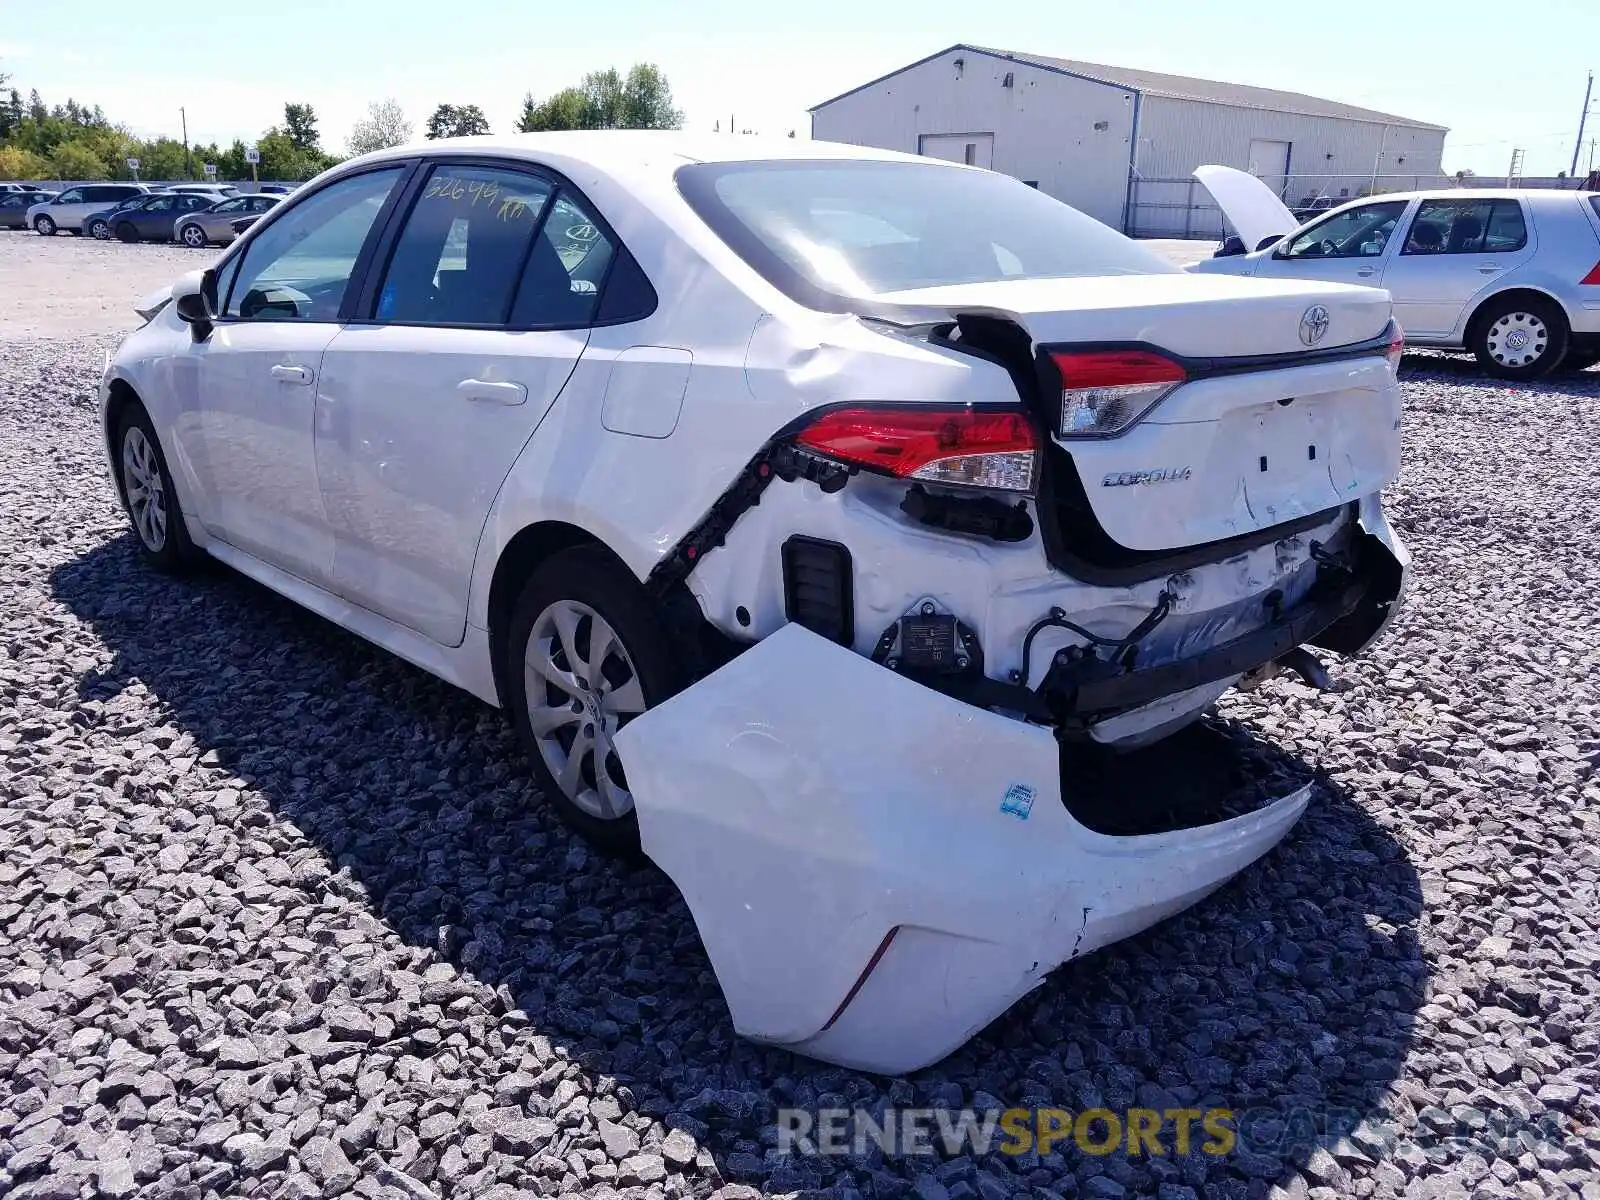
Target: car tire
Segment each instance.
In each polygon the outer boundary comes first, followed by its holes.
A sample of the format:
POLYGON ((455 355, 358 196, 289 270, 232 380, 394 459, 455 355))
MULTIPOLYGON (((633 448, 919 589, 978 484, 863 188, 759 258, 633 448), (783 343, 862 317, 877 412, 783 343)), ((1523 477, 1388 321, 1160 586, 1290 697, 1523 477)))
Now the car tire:
POLYGON ((603 852, 630 859, 641 854, 637 816, 610 738, 640 712, 673 696, 686 682, 684 668, 674 651, 660 612, 632 573, 600 546, 584 546, 557 553, 534 570, 514 604, 505 645, 504 678, 508 707, 540 788, 561 818, 603 852), (605 630, 611 639, 599 662, 589 660, 605 630))
POLYGON ((57 231, 57 226, 49 216, 41 214, 34 221, 34 229, 40 236, 53 236, 57 231))
POLYGON ((190 537, 178 503, 170 472, 150 418, 140 404, 129 404, 118 421, 113 444, 113 463, 119 496, 129 518, 143 559, 157 570, 176 574, 193 564, 199 554, 190 537))
POLYGON ((90 222, 86 228, 86 232, 96 240, 110 240, 110 229, 108 223, 100 218, 90 222))
POLYGON ((137 243, 140 239, 137 229, 130 223, 121 221, 115 228, 115 234, 119 241, 126 243, 137 243))
POLYGON ((1582 372, 1600 363, 1600 352, 1569 350, 1561 365, 1562 371, 1582 372))
POLYGON ((179 231, 178 240, 184 245, 193 249, 199 249, 204 248, 210 243, 204 231, 198 224, 191 223, 186 225, 179 231))
POLYGON ((1545 299, 1521 296, 1512 296, 1502 299, 1490 299, 1475 316, 1469 347, 1486 373, 1497 378, 1525 381, 1537 379, 1547 374, 1563 361, 1567 353, 1570 331, 1565 315, 1557 304, 1545 299))

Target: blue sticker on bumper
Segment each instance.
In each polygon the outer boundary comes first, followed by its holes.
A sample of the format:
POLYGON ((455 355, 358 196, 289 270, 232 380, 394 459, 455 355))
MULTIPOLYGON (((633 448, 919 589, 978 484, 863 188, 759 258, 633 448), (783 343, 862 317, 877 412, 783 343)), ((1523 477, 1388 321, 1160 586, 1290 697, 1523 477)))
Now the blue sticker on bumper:
POLYGON ((1000 811, 1023 820, 1028 819, 1035 796, 1035 788, 1022 784, 1013 784, 1007 790, 1000 805, 1000 811))

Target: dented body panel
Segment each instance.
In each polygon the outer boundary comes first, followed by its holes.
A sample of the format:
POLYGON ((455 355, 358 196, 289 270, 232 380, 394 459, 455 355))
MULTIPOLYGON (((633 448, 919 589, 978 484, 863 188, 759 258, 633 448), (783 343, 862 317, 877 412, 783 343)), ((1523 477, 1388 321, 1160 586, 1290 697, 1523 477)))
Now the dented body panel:
POLYGON ((1057 745, 1049 731, 952 701, 795 626, 788 626, 716 673, 623 729, 617 744, 638 801, 643 847, 684 893, 741 1035, 856 1068, 899 1074, 940 1060, 1043 981, 1053 967, 1147 927, 1204 897, 1277 843, 1305 810, 1307 789, 1250 815, 1206 827, 1140 837, 1097 834, 1075 821, 1063 804, 1057 745))

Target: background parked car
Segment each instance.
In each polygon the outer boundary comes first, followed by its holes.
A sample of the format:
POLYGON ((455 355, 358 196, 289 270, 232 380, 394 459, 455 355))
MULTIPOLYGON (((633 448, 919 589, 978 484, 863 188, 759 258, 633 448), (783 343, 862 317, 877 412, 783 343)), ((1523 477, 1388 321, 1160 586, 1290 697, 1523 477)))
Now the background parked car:
POLYGON ((180 193, 211 196, 215 200, 227 199, 240 194, 240 188, 232 184, 183 183, 171 185, 161 190, 180 193))
POLYGON ((26 217, 28 210, 34 205, 47 202, 55 196, 54 192, 20 190, 22 191, 10 191, 0 194, 0 229, 20 230, 28 228, 26 217))
POLYGON ((268 183, 260 184, 256 189, 258 193, 285 195, 289 194, 295 190, 295 185, 268 183))
POLYGON ((241 218, 259 216, 278 204, 284 198, 277 195, 242 195, 224 201, 208 209, 180 217, 174 226, 174 236, 177 241, 193 248, 201 248, 210 244, 227 245, 237 236, 234 225, 241 218))
POLYGON ((1303 224, 1261 180, 1235 169, 1205 165, 1195 172, 1253 252, 1223 255, 1192 265, 1191 271, 1361 284, 1388 290, 1408 344, 1470 351, 1487 373, 1502 378, 1532 380, 1560 367, 1584 370, 1600 361, 1600 194, 1562 190, 1516 189, 1451 189, 1376 195, 1349 202, 1303 224))
POLYGON ((145 184, 118 183, 82 185, 68 188, 48 202, 36 204, 28 209, 26 217, 28 225, 42 235, 52 235, 60 229, 80 235, 86 218, 134 196, 149 193, 153 190, 145 184))
POLYGON ((140 203, 119 209, 107 217, 112 236, 123 242, 134 242, 147 240, 172 241, 176 221, 185 215, 206 210, 217 202, 209 195, 172 192, 153 196, 140 203))
POLYGON ((166 193, 155 192, 131 196, 100 211, 92 213, 83 219, 82 228, 84 234, 99 240, 109 240, 111 236, 111 218, 115 215, 131 208, 136 208, 147 203, 156 196, 166 193))

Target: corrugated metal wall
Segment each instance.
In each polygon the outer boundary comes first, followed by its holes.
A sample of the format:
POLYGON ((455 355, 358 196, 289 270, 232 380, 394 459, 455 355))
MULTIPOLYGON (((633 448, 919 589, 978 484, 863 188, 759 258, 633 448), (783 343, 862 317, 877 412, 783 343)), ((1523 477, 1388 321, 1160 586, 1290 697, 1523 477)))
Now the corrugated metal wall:
MULTIPOLYGON (((1138 146, 1134 162, 1138 175, 1148 178, 1184 178, 1200 165, 1217 164, 1249 170, 1249 147, 1255 138, 1290 142, 1289 174, 1295 177, 1295 188, 1315 195, 1324 186, 1349 189, 1352 177, 1370 176, 1376 168, 1383 175, 1439 175, 1445 132, 1229 106, 1145 95, 1141 105, 1138 146)), ((1285 197, 1291 205, 1301 203, 1302 195, 1285 197)))
POLYGON ((923 135, 993 133, 993 169, 1039 185, 1040 189, 1117 228, 1122 224, 1135 102, 1132 92, 970 52, 951 51, 827 105, 811 114, 813 138, 918 153, 923 135))

